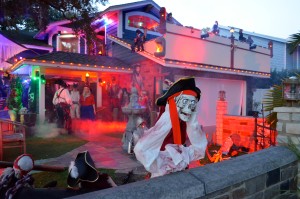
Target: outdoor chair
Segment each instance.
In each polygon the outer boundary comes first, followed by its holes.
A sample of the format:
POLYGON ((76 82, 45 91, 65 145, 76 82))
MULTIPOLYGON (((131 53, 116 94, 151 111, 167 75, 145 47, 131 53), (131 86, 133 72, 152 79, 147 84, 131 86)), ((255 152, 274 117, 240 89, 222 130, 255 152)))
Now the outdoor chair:
POLYGON ((19 148, 20 150, 20 154, 25 153, 26 153, 26 144, 25 127, 22 123, 10 121, 11 120, 0 119, 0 160, 3 160, 4 149, 15 148, 19 148))

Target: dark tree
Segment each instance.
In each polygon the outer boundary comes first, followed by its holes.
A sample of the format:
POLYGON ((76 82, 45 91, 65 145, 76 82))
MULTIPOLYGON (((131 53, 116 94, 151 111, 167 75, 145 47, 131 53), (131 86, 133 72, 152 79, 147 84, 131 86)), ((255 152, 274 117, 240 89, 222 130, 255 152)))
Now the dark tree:
POLYGON ((0 30, 18 30, 22 29, 34 31, 41 30, 45 29, 48 24, 52 22, 64 19, 71 20, 72 28, 76 34, 81 33, 88 35, 87 40, 87 45, 90 46, 92 41, 96 39, 96 36, 91 26, 92 17, 98 12, 98 8, 99 4, 104 5, 109 1, 107 0, 0 0, 0 30))
POLYGON ((297 51, 298 47, 299 49, 300 41, 300 32, 298 33, 297 33, 290 35, 289 41, 288 42, 288 46, 290 50, 290 54, 294 53, 293 52, 297 51))

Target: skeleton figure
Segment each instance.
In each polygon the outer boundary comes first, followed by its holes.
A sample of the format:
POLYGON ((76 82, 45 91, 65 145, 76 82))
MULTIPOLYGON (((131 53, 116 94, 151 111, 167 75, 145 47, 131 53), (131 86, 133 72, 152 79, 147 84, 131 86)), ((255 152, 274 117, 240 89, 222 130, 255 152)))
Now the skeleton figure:
POLYGON ((194 96, 188 95, 183 94, 175 98, 177 107, 178 114, 180 119, 185 122, 187 122, 190 120, 192 113, 194 113, 196 110, 197 102, 198 102, 196 98, 194 96))
POLYGON ((142 137, 138 141, 134 149, 136 157, 144 166, 146 170, 150 172, 152 177, 160 176, 174 172, 185 170, 192 161, 198 160, 204 157, 207 143, 206 137, 197 119, 197 103, 200 98, 200 89, 195 86, 194 78, 183 78, 173 84, 163 96, 156 100, 156 105, 165 107, 164 112, 159 117, 155 125, 144 133, 142 137))

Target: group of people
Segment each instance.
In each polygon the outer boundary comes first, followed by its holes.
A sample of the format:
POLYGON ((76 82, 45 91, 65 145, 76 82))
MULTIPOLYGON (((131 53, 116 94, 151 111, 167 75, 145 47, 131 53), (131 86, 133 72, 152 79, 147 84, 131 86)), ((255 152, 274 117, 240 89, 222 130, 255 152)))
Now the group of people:
MULTIPOLYGON (((207 28, 203 28, 201 32, 201 39, 204 39, 209 37, 209 33, 210 29, 208 26, 207 28)), ((214 26, 213 24, 212 30, 211 32, 216 35, 219 35, 220 29, 219 31, 218 21, 215 21, 214 26)))
POLYGON ((78 88, 78 84, 73 84, 70 92, 68 86, 62 79, 59 79, 54 83, 59 85, 59 89, 55 93, 52 101, 54 105, 57 116, 57 128, 64 128, 71 132, 71 123, 72 119, 86 119, 95 120, 96 116, 95 98, 94 97, 89 86, 85 85, 83 89, 82 94, 80 94, 78 88))
POLYGON ((256 48, 256 45, 255 45, 253 40, 251 36, 249 34, 247 39, 246 39, 243 34, 243 29, 240 29, 239 32, 239 41, 248 43, 249 45, 249 49, 251 50, 256 48))
MULTIPOLYGON (((247 39, 245 36, 244 38, 243 29, 240 29, 239 32, 239 41, 243 42, 247 42, 249 45, 249 49, 251 50, 256 48, 256 45, 255 45, 253 40, 251 36, 249 34, 247 39)), ((219 35, 220 31, 218 23, 218 21, 215 21, 214 26, 213 24, 212 30, 211 32, 216 35, 219 35)), ((209 28, 204 28, 203 30, 202 28, 201 39, 203 39, 208 38, 209 36, 209 28)))

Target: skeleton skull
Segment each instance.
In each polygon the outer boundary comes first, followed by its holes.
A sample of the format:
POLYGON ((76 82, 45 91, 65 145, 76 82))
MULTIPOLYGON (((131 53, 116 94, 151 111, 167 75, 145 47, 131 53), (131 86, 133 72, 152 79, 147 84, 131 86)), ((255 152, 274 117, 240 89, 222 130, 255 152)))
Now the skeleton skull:
POLYGON ((196 97, 195 96, 182 94, 175 98, 176 103, 177 105, 177 109, 179 117, 181 120, 186 122, 190 120, 192 114, 196 111, 197 101, 196 97))

